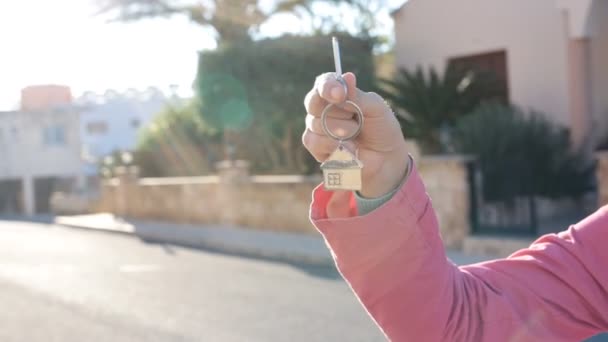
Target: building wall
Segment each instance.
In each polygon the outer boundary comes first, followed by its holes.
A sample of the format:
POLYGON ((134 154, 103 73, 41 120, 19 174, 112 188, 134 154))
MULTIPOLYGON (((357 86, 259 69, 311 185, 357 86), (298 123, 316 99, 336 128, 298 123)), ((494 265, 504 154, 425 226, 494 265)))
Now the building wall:
POLYGON ((53 191, 59 188, 70 189, 79 185, 81 170, 81 163, 79 125, 79 115, 69 106, 37 111, 5 112, 0 112, 0 181, 13 181, 18 183, 17 187, 12 190, 6 190, 3 195, 10 201, 18 203, 18 207, 4 205, 4 210, 17 210, 31 216, 37 212, 46 212, 49 208, 48 204, 53 191))
POLYGON ((602 151, 597 154, 597 161, 596 176, 598 187, 598 207, 608 205, 608 151, 602 151))
MULTIPOLYGON (((80 132, 82 139, 83 147, 88 155, 98 159, 115 151, 132 150, 136 147, 139 131, 144 127, 166 106, 168 99, 159 91, 149 90, 145 92, 133 92, 121 94, 110 92, 103 95, 88 95, 78 99, 77 103, 82 108, 80 132), (105 132, 91 131, 89 126, 103 124, 108 128, 105 132)), ((93 166, 87 168, 87 174, 97 174, 97 168, 93 166)))
POLYGON ((57 108, 53 110, 39 111, 7 112, 0 112, 0 169, 0 179, 29 177, 44 177, 59 176, 74 177, 79 174, 80 166, 80 149, 79 120, 78 113, 70 109, 57 108), (45 127, 61 127, 65 135, 65 143, 51 144, 45 142, 45 127))
POLYGON ((538 0, 534 1, 522 0, 477 0, 455 1, 427 0, 409 0, 394 16, 395 26, 396 58, 398 67, 414 68, 419 65, 426 67, 432 66, 442 71, 449 58, 485 53, 500 50, 506 50, 510 101, 525 108, 533 108, 546 113, 562 124, 569 125, 569 117, 567 61, 567 36, 562 14, 556 5, 555 0, 538 0))
POLYGON ((590 41, 590 52, 591 66, 590 71, 592 82, 591 86, 592 90, 591 98, 592 106, 593 120, 592 124, 594 137, 601 142, 608 143, 608 48, 608 20, 605 19, 608 14, 608 2, 601 0, 594 0, 586 16, 587 20, 586 25, 589 29, 590 41))

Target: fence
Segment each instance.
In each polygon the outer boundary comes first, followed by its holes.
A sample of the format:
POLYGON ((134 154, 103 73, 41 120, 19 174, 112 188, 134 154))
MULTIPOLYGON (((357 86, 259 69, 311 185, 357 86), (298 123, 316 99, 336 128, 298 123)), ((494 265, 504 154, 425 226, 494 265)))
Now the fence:
POLYGON ((488 201, 484 196, 484 182, 479 167, 476 163, 472 162, 468 166, 468 176, 471 196, 470 215, 473 234, 533 237, 549 233, 562 231, 570 225, 575 223, 592 212, 597 208, 597 195, 594 191, 577 198, 547 198, 536 196, 520 196, 507 198, 499 201, 488 201))
POLYGON ((514 198, 499 202, 490 202, 485 199, 483 188, 483 179, 479 167, 475 162, 468 163, 468 171, 470 191, 472 232, 475 234, 494 234, 534 236, 538 234, 538 214, 534 197, 526 197, 514 198))

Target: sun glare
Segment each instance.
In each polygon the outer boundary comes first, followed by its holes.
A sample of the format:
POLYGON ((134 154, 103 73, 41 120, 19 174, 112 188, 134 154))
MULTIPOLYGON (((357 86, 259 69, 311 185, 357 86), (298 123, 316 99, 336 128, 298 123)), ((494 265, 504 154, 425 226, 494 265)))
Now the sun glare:
POLYGON ((197 50, 214 48, 215 44, 211 32, 188 22, 186 18, 180 18, 144 20, 136 23, 108 23, 103 18, 91 15, 96 11, 91 2, 72 0, 58 0, 52 1, 23 0, 0 3, 0 34, 2 50, 2 62, 0 66, 0 110, 12 109, 18 106, 20 88, 35 84, 62 84, 70 86, 76 96, 86 91, 103 91, 109 88, 121 90, 133 87, 140 88, 155 86, 166 89, 171 85, 178 85, 181 93, 188 93, 196 70, 197 50))

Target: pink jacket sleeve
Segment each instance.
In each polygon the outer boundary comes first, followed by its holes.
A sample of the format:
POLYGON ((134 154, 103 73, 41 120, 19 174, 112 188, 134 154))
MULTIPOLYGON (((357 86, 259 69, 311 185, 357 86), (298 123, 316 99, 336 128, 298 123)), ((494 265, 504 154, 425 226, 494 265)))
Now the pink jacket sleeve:
POLYGON ((328 218, 326 209, 332 194, 319 187, 314 192, 310 218, 326 240, 339 270, 368 312, 390 340, 399 341, 578 341, 608 329, 608 207, 604 208, 562 233, 543 236, 527 249, 516 252, 508 258, 458 268, 447 259, 439 233, 436 215, 420 178, 414 167, 407 181, 392 199, 376 210, 364 216, 354 216, 354 209, 348 218, 328 218))

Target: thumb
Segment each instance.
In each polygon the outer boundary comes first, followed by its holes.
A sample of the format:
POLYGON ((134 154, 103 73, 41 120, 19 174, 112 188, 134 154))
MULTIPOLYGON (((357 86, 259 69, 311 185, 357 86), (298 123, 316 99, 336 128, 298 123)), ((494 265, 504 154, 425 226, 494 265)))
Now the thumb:
POLYGON ((352 216, 351 203, 352 191, 334 191, 332 195, 327 204, 326 211, 327 209, 327 218, 346 218, 352 216))

